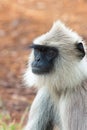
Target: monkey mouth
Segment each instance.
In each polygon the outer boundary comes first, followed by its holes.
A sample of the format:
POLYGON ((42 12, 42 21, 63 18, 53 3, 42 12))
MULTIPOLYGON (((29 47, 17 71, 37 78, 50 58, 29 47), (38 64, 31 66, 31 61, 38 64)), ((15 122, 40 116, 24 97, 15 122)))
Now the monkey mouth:
POLYGON ((36 67, 32 67, 32 71, 33 73, 38 75, 45 74, 49 73, 50 70, 47 68, 42 68, 36 67))

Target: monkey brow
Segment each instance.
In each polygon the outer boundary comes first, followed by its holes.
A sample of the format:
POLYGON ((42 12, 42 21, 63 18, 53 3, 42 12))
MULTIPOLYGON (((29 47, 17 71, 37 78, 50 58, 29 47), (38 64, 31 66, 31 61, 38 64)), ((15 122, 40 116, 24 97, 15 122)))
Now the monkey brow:
POLYGON ((40 49, 44 47, 45 48, 47 47, 43 45, 37 45, 33 44, 29 46, 31 47, 29 48, 34 49, 40 49))
POLYGON ((48 49, 52 49, 56 51, 57 51, 57 48, 44 45, 37 45, 33 44, 29 46, 31 49, 37 49, 41 50, 42 49, 47 50, 48 49))
POLYGON ((34 44, 30 45, 30 48, 39 49, 45 48, 44 49, 50 48, 50 47, 43 45, 37 45, 34 44))

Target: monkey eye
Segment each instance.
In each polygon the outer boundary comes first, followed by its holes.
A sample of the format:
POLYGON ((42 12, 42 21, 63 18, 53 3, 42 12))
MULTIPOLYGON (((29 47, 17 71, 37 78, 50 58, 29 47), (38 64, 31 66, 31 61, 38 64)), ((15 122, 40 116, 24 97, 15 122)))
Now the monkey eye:
POLYGON ((49 50, 47 53, 49 57, 51 57, 55 55, 55 51, 53 50, 49 50))
POLYGON ((50 59, 55 58, 57 56, 58 52, 56 49, 49 49, 47 52, 47 57, 50 59))

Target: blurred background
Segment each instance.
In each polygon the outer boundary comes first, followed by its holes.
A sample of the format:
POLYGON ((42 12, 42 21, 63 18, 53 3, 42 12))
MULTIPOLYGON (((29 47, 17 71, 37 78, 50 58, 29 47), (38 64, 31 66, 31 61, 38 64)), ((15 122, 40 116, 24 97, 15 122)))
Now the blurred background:
POLYGON ((27 64, 28 56, 30 52, 29 47, 28 49, 29 44, 31 44, 33 39, 37 36, 48 31, 52 25, 54 21, 58 20, 59 19, 62 21, 71 28, 79 33, 86 41, 87 39, 87 0, 0 0, 0 112, 3 113, 8 113, 11 115, 12 119, 18 122, 21 118, 26 108, 31 105, 35 95, 35 90, 33 89, 27 88, 23 85, 22 81, 22 77, 27 64))

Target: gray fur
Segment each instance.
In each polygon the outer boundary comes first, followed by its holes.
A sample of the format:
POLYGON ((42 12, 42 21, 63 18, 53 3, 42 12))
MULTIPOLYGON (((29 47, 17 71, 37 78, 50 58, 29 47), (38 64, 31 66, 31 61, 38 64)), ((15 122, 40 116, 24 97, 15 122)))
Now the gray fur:
POLYGON ((38 93, 31 107, 31 109, 29 117, 29 122, 26 127, 25 130, 53 130, 53 115, 54 117, 53 112, 53 104, 51 100, 50 99, 49 91, 48 93, 47 90, 43 88, 41 88, 38 93))
POLYGON ((31 64, 34 59, 33 50, 30 56, 28 68, 25 75, 25 79, 29 85, 35 85, 39 89, 36 97, 32 105, 30 110, 28 122, 24 130, 54 130, 55 126, 57 130, 87 130, 87 63, 86 56, 82 59, 79 58, 78 55, 80 52, 75 50, 75 43, 78 42, 83 42, 81 37, 77 34, 66 27, 59 21, 54 24, 52 28, 49 32, 34 40, 34 44, 39 44, 44 45, 53 46, 59 49, 59 57, 60 58, 56 59, 54 69, 50 74, 42 75, 39 76, 32 73, 31 68, 31 64))

